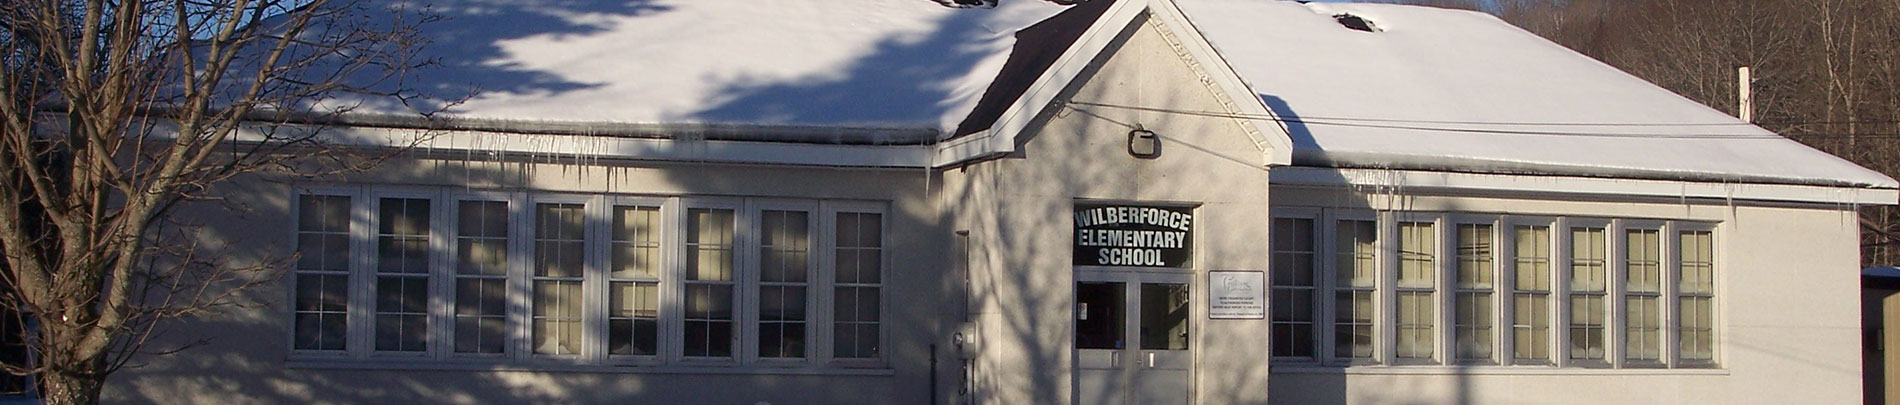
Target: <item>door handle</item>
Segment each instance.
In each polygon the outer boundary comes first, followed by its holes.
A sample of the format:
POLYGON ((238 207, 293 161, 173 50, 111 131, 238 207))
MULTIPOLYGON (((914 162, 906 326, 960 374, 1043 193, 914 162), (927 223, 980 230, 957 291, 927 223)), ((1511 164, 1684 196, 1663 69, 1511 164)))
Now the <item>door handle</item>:
POLYGON ((1147 366, 1150 368, 1156 367, 1155 352, 1147 352, 1147 366))

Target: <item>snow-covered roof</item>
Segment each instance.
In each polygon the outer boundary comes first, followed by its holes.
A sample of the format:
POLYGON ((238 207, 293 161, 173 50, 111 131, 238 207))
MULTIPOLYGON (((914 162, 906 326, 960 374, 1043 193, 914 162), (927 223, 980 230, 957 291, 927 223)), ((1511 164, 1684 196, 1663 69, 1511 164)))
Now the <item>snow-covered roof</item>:
POLYGON ((1900 186, 1893 179, 1748 124, 1481 13, 1414 6, 1246 0, 1174 0, 1177 7, 1283 124, 1292 139, 1295 165, 1647 178, 1677 180, 1786 183, 1889 188, 1900 186), (1334 18, 1347 13, 1371 21, 1379 31, 1349 30, 1334 18))
MULTIPOLYGON (((449 98, 475 91, 472 98, 445 111, 449 117, 581 123, 737 124, 779 126, 925 129, 947 132, 967 116, 1008 56, 1016 31, 1062 11, 1065 7, 1041 1, 1007 1, 997 8, 949 8, 926 0, 431 0, 428 11, 446 18, 421 26, 431 40, 421 57, 438 59, 440 66, 422 72, 401 85, 449 98)), ((348 98, 324 103, 350 105, 359 113, 404 113, 412 110, 387 98, 348 98)))

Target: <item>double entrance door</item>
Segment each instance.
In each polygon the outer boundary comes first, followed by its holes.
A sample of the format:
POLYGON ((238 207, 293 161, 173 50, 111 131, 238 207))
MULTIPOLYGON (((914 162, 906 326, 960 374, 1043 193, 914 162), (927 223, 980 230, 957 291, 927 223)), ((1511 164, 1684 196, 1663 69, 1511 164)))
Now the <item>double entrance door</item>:
POLYGON ((1192 358, 1190 349, 1191 291, 1189 274, 1118 271, 1077 271, 1075 293, 1076 401, 1081 404, 1185 404, 1189 401, 1192 358))

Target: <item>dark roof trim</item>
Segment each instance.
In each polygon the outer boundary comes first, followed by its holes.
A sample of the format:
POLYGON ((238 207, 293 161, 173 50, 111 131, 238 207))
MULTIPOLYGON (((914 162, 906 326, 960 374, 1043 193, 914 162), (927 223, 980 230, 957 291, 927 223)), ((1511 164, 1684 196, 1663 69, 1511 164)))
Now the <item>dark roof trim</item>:
POLYGON ((1016 33, 1016 41, 1002 69, 983 94, 971 112, 950 135, 951 139, 990 129, 1015 102, 1025 94, 1031 86, 1051 68, 1061 57, 1113 4, 1115 0, 1094 0, 1081 3, 1016 33))

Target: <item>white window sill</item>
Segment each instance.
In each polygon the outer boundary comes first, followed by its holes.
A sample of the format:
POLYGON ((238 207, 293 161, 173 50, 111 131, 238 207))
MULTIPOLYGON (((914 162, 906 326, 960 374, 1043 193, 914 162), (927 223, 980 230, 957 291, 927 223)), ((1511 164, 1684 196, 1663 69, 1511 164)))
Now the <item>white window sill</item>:
POLYGON ((1393 366, 1371 365, 1346 367, 1342 366, 1326 366, 1303 364, 1274 364, 1270 369, 1271 374, 1312 374, 1357 375, 1561 375, 1565 376, 1588 375, 1730 375, 1730 370, 1722 368, 1624 368, 1620 369, 1604 368, 1583 368, 1579 367, 1561 368, 1545 366, 1507 366, 1485 365, 1456 366, 1432 365, 1410 366, 1393 366))
POLYGON ((889 368, 792 367, 778 366, 753 366, 623 365, 541 364, 511 364, 476 362, 411 361, 403 360, 350 360, 294 359, 286 361, 286 367, 294 369, 335 370, 411 370, 434 371, 504 371, 662 374, 765 375, 879 376, 892 376, 895 372, 889 368))

